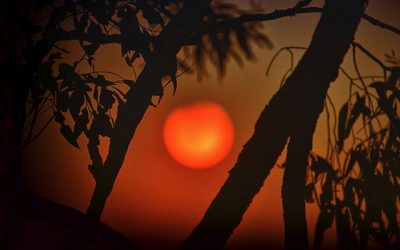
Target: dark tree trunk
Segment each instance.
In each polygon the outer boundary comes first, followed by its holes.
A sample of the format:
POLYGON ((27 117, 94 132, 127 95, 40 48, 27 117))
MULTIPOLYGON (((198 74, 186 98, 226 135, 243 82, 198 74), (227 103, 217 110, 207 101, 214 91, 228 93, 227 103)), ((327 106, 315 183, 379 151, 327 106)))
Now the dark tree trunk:
POLYGON ((284 197, 295 189, 300 191, 295 198, 291 193, 284 205, 285 212, 286 238, 286 242, 293 241, 287 248, 297 246, 304 249, 308 247, 307 232, 304 209, 304 187, 305 159, 311 146, 311 138, 318 117, 330 82, 336 79, 338 72, 338 68, 352 41, 366 2, 365 0, 327 0, 320 20, 315 32, 309 48, 301 59, 294 72, 288 79, 283 87, 272 98, 261 114, 256 124, 254 133, 243 149, 227 180, 209 207, 201 221, 182 245, 182 249, 222 249, 233 231, 239 224, 245 211, 261 188, 270 171, 284 147, 289 136, 293 135, 289 153, 290 161, 285 174, 284 197), (292 204, 301 210, 287 208, 292 204))
MULTIPOLYGON (((305 192, 305 182, 309 153, 312 147, 312 140, 318 116, 314 116, 309 124, 302 123, 298 124, 297 131, 291 131, 290 140, 288 147, 288 153, 285 166, 285 170, 283 178, 282 193, 282 197, 284 217, 285 239, 285 249, 308 249, 309 242, 308 241, 307 227, 304 198, 305 192)), ((318 115, 320 111, 313 113, 318 115)))
POLYGON ((136 81, 135 86, 126 95, 127 100, 125 104, 120 104, 118 111, 118 116, 111 136, 108 156, 103 166, 99 166, 95 171, 96 186, 87 211, 87 214, 94 218, 100 219, 103 210, 107 199, 112 190, 114 184, 119 171, 123 163, 126 152, 138 126, 151 102, 151 98, 159 92, 162 77, 168 75, 176 62, 176 55, 184 44, 189 40, 194 31, 198 29, 211 1, 212 0, 202 0, 200 1, 186 1, 182 9, 177 16, 173 18, 165 29, 161 33, 158 38, 158 42, 154 52, 136 81))

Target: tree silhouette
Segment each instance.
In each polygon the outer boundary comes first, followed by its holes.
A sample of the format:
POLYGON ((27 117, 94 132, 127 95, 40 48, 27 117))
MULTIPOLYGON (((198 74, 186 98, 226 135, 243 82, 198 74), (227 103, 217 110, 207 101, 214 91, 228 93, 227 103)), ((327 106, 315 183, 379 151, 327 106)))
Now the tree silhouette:
POLYGON ((49 89, 55 101, 55 121, 61 125, 60 131, 71 145, 78 147, 77 138, 83 133, 88 139, 88 150, 92 162, 89 169, 97 183, 87 211, 90 216, 100 218, 102 212, 125 156, 129 144, 148 106, 156 106, 152 102, 152 96, 158 96, 161 101, 166 83, 163 83, 163 78, 168 75, 175 91, 177 83, 177 71, 180 66, 187 70, 183 60, 177 60, 176 55, 183 46, 196 45, 195 54, 201 74, 205 72, 203 64, 206 55, 210 55, 210 59, 223 76, 225 69, 225 61, 231 56, 241 63, 241 56, 235 49, 235 42, 247 58, 254 58, 250 46, 250 42, 271 46, 269 39, 259 31, 259 27, 254 24, 245 25, 241 23, 217 28, 210 28, 224 21, 229 21, 242 12, 236 6, 220 3, 209 6, 210 1, 192 3, 188 2, 181 7, 181 1, 144 1, 120 3, 111 2, 107 4, 100 1, 92 4, 82 4, 81 11, 78 5, 71 3, 62 9, 62 15, 72 18, 74 30, 70 31, 60 28, 51 31, 48 35, 55 40, 78 40, 84 52, 83 57, 77 60, 71 65, 64 63, 58 64, 58 75, 54 76, 53 68, 63 52, 69 52, 57 46, 58 51, 52 53, 40 69, 40 75, 45 89, 49 89), (116 43, 121 45, 121 54, 129 66, 135 71, 134 62, 141 59, 145 64, 140 74, 134 79, 121 78, 115 81, 108 80, 106 75, 116 75, 111 72, 99 72, 94 69, 95 52, 103 43, 116 43), (103 158, 99 152, 100 136, 109 138, 109 153, 103 158), (93 72, 83 74, 77 72, 81 63, 88 63, 93 72), (145 28, 138 17, 141 13, 150 26, 145 28), (69 113, 74 121, 69 126, 64 113, 69 113), (113 119, 112 114, 113 106, 117 115, 113 119), (231 33, 235 33, 237 42, 232 39, 231 33), (173 6, 178 9, 176 14, 172 13, 173 6), (112 28, 118 30, 117 34, 108 30, 112 28))
MULTIPOLYGON (((395 249, 399 247, 400 236, 397 217, 398 209, 397 204, 399 193, 398 160, 399 154, 399 116, 397 107, 399 100, 399 83, 400 71, 398 65, 398 61, 394 53, 386 56, 393 67, 389 67, 372 57, 382 68, 385 73, 389 73, 388 77, 380 76, 349 78, 349 82, 351 89, 348 100, 340 109, 338 115, 338 123, 329 125, 328 150, 327 155, 323 157, 312 153, 309 160, 309 172, 307 180, 306 201, 317 203, 320 210, 314 237, 314 249, 321 249, 324 232, 335 220, 337 230, 338 248, 343 249, 366 249, 368 240, 372 238, 384 249, 395 249)), ((354 66, 358 68, 355 54, 358 48, 363 52, 368 52, 360 45, 354 42, 353 47, 354 66)), ((335 111, 334 107, 326 106, 325 111, 330 114, 335 111)))
MULTIPOLYGON (((231 22, 239 15, 245 13, 234 5, 217 2, 209 7, 210 1, 122 1, 85 1, 81 3, 66 0, 62 2, 44 1, 40 3, 25 3, 3 2, 1 12, 6 20, 5 24, 10 48, 4 48, 15 53, 9 56, 3 63, 3 69, 13 96, 18 102, 13 109, 14 114, 19 114, 14 119, 18 126, 15 132, 15 159, 19 159, 20 150, 27 147, 40 135, 53 119, 60 125, 60 132, 72 146, 79 147, 77 140, 83 134, 88 140, 87 146, 91 161, 89 169, 97 183, 86 214, 93 218, 99 219, 123 161, 129 144, 148 106, 153 105, 152 96, 158 96, 160 101, 166 84, 171 82, 176 90, 178 69, 185 71, 189 69, 184 60, 177 59, 177 54, 183 46, 195 46, 195 59, 198 63, 199 74, 205 74, 204 60, 208 55, 222 76, 225 72, 226 60, 231 57, 242 64, 241 54, 250 59, 254 57, 250 46, 252 42, 262 45, 272 46, 268 38, 260 32, 260 26, 253 23, 231 22), (132 69, 135 77, 126 79, 112 72, 95 71, 95 52, 104 44, 119 44, 121 48, 121 56, 132 69), (72 53, 60 45, 60 41, 78 41, 83 54, 71 64, 59 61, 72 53), (100 136, 109 138, 109 153, 104 160, 99 151, 100 136), (48 109, 53 112, 41 128, 38 121, 48 109), (135 63, 140 60, 143 62, 142 72, 136 76, 135 63), (20 72, 23 78, 14 84, 12 72, 20 72), (86 64, 91 68, 89 72, 81 73, 82 64, 86 64), (37 21, 36 12, 49 12, 37 21), (166 83, 163 76, 169 76, 170 81, 166 83), (113 110, 118 115, 113 119, 113 110), (14 42, 22 42, 14 47, 14 42), (118 77, 111 81, 110 76, 118 77), (27 130, 23 131, 23 126, 27 126, 27 130)), ((9 193, 16 195, 16 189, 23 187, 25 193, 18 194, 15 199, 31 194, 25 186, 18 161, 15 166, 9 167, 14 177, 8 180, 17 180, 9 193)), ((18 214, 9 220, 17 232, 23 223, 13 223, 18 214)), ((15 200, 15 206, 25 207, 20 204, 15 200)), ((16 236, 19 232, 9 233, 16 236)), ((21 211, 16 208, 9 211, 21 211)), ((67 207, 52 206, 62 209, 67 207)), ((5 107, 4 114, 8 113, 5 107)))
MULTIPOLYGON (((60 224, 72 229, 86 230, 101 237, 103 242, 109 245, 113 244, 121 249, 131 248, 131 243, 118 233, 100 222, 91 220, 76 210, 37 196, 26 185, 22 173, 22 169, 20 161, 21 150, 41 134, 50 122, 46 121, 44 126, 34 131, 34 126, 38 117, 49 107, 45 106, 48 99, 44 92, 38 77, 38 67, 55 42, 47 39, 47 35, 52 26, 47 24, 47 30, 35 25, 36 11, 49 6, 49 2, 43 1, 39 3, 26 3, 10 1, 2 1, 0 5, 1 21, 1 33, 2 41, 1 46, 2 56, 0 61, 2 77, 1 92, 1 106, 0 117, 2 124, 7 124, 4 133, 8 135, 5 157, 1 162, 2 201, 4 199, 7 212, 5 232, 1 235, 0 244, 3 249, 15 249, 17 242, 25 221, 34 218, 43 219, 55 224, 60 224), (25 125, 27 128, 27 139, 23 138, 25 125), (43 32, 44 39, 36 40, 43 32), (26 118, 32 114, 32 119, 29 123, 26 118)), ((49 23, 54 22, 58 15, 54 14, 49 19, 49 23)))
MULTIPOLYGON (((330 83, 337 78, 340 65, 351 43, 360 19, 366 14, 362 14, 366 1, 328 1, 325 4, 320 21, 315 31, 311 44, 291 75, 287 79, 282 88, 275 94, 261 114, 256 124, 254 133, 243 149, 227 180, 211 204, 200 222, 183 244, 182 249, 222 249, 232 232, 240 222, 243 214, 259 190, 289 138, 288 154, 285 166, 284 181, 282 189, 285 229, 285 246, 289 249, 308 249, 307 226, 305 216, 304 194, 306 190, 305 181, 308 162, 308 155, 312 145, 312 138, 318 117, 323 110, 325 97, 330 83)), ((380 23, 374 19, 365 18, 375 25, 380 23)), ((399 33, 397 29, 393 27, 392 31, 399 33)))
MULTIPOLYGON (((272 47, 271 41, 261 31, 259 21, 272 20, 301 13, 322 12, 321 20, 309 49, 284 86, 274 97, 259 118, 254 135, 246 145, 221 192, 209 209, 204 220, 195 230, 184 246, 190 248, 221 248, 235 227, 240 223, 241 217, 254 196, 258 191, 290 136, 288 161, 286 165, 283 195, 285 214, 285 237, 288 248, 306 248, 308 244, 305 220, 303 194, 306 190, 304 183, 309 151, 316 121, 323 108, 324 100, 329 83, 336 78, 338 68, 348 48, 361 15, 370 22, 398 33, 396 28, 382 23, 362 13, 364 1, 358 0, 351 3, 329 0, 324 8, 307 7, 311 1, 300 1, 295 7, 270 13, 260 13, 246 12, 222 1, 216 1, 210 5, 211 0, 188 1, 178 0, 163 1, 155 0, 131 1, 48 1, 37 3, 1 2, 1 14, 7 19, 5 23, 5 51, 12 51, 1 64, 6 85, 2 89, 2 95, 10 94, 12 100, 0 108, 1 119, 6 119, 11 109, 13 125, 10 162, 6 162, 7 170, 3 177, 8 196, 16 196, 10 199, 10 229, 4 237, 6 246, 14 244, 25 219, 31 216, 44 217, 49 220, 73 227, 78 232, 85 233, 86 243, 78 236, 78 243, 90 244, 90 240, 104 236, 104 242, 120 241, 122 248, 130 248, 129 243, 106 226, 98 222, 122 164, 129 145, 141 120, 149 106, 156 106, 152 97, 162 98, 166 86, 171 83, 174 91, 177 87, 177 77, 191 68, 187 61, 178 54, 183 47, 190 48, 194 64, 200 77, 207 74, 205 59, 210 60, 222 77, 225 73, 227 60, 231 58, 241 65, 244 59, 251 59, 255 56, 251 49, 251 43, 272 47), (88 218, 72 209, 38 197, 29 190, 22 177, 19 159, 21 151, 39 136, 53 119, 59 124, 61 133, 72 146, 79 147, 78 138, 82 136, 87 138, 87 147, 91 162, 89 169, 93 176, 96 184, 87 212, 88 218), (133 77, 126 78, 109 71, 96 71, 96 52, 104 44, 118 44, 121 48, 121 57, 132 70, 133 77), (61 45, 63 41, 78 41, 82 52, 71 64, 62 60, 73 53, 61 45), (99 154, 100 138, 107 138, 108 151, 106 156, 99 154), (36 11, 48 13, 38 21, 36 11), (49 118, 40 126, 37 120, 49 118)), ((67 248, 76 247, 75 243, 68 242, 67 248)))

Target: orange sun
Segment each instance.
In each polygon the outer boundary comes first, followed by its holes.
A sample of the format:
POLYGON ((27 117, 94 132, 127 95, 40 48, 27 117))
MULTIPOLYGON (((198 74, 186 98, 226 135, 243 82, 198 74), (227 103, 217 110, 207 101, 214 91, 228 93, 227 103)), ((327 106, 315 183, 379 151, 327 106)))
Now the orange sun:
POLYGON ((188 167, 198 169, 212 167, 224 159, 232 147, 234 134, 233 126, 230 118, 224 109, 218 104, 211 102, 201 102, 190 106, 182 107, 176 109, 168 115, 164 125, 163 136, 167 150, 176 161, 188 167))

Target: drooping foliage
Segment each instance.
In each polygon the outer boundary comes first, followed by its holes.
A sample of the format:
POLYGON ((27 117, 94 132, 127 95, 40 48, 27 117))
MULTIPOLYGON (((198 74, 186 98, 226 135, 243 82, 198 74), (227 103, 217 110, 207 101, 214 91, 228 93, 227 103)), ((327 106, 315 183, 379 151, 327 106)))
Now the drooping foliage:
MULTIPOLYGON (((156 43, 156 38, 183 6, 183 1, 88 1, 78 2, 67 0, 46 5, 41 24, 32 28, 32 36, 41 36, 48 52, 39 65, 37 83, 31 88, 32 107, 30 128, 25 140, 27 145, 36 138, 34 131, 42 132, 43 128, 33 128, 38 115, 48 110, 53 110, 55 115, 47 115, 60 124, 60 132, 72 146, 79 147, 77 140, 81 134, 91 139, 88 148, 99 144, 99 136, 111 137, 116 107, 125 101, 125 93, 135 84, 136 74, 158 51, 162 45, 156 43), (96 71, 96 52, 105 44, 114 44, 120 47, 121 57, 132 70, 132 75, 127 77, 118 75, 111 71, 96 71), (81 50, 70 51, 63 44, 69 41, 78 42, 81 50), (76 58, 69 64, 66 59, 76 58)), ((176 58, 175 65, 169 65, 170 71, 166 74, 170 79, 165 78, 160 84, 157 94, 162 99, 165 86, 172 81, 174 92, 177 86, 177 76, 185 72, 190 72, 197 68, 199 77, 207 74, 205 60, 209 59, 221 75, 225 74, 227 59, 232 58, 242 66, 244 57, 252 60, 255 56, 251 49, 252 43, 272 47, 272 43, 267 36, 263 34, 259 23, 240 23, 233 20, 239 16, 248 12, 240 9, 235 5, 216 0, 210 7, 202 25, 185 44, 184 52, 176 58)), ((27 24, 32 24, 33 20, 27 20, 27 24)), ((33 45, 34 39, 30 38, 33 45)))
POLYGON ((326 156, 321 156, 314 153, 310 153, 309 168, 305 198, 307 202, 317 204, 320 210, 315 230, 314 248, 318 250, 322 247, 324 232, 335 223, 336 225, 337 244, 340 249, 365 249, 368 243, 374 242, 385 249, 399 248, 400 236, 398 217, 400 192, 400 114, 399 109, 400 95, 400 69, 396 63, 395 54, 387 56, 393 67, 387 67, 383 68, 385 76, 362 76, 358 69, 355 52, 358 45, 354 44, 353 55, 354 63, 358 76, 352 79, 342 68, 343 73, 349 78, 350 90, 349 97, 337 113, 329 97, 325 109, 328 119, 328 147, 326 156))
MULTIPOLYGON (((323 249, 324 234, 329 228, 336 227, 337 245, 340 249, 365 249, 368 244, 374 244, 387 249, 395 249, 399 248, 400 236, 398 214, 400 210, 400 110, 400 61, 394 50, 384 56, 386 60, 382 62, 374 55, 359 43, 352 42, 352 60, 356 75, 351 77, 346 68, 341 67, 340 72, 348 81, 349 87, 348 100, 338 109, 333 99, 328 94, 325 105, 327 144, 327 151, 325 155, 310 152, 308 166, 304 198, 305 202, 318 205, 319 213, 315 227, 313 249, 323 249), (383 75, 365 75, 360 70, 357 59, 357 51, 366 56, 382 70, 383 75)), ((291 46, 280 49, 272 59, 267 69, 267 76, 276 59, 284 52, 288 52, 290 57, 290 63, 286 73, 282 76, 281 87, 294 68, 296 52, 308 49, 304 47, 291 46)))

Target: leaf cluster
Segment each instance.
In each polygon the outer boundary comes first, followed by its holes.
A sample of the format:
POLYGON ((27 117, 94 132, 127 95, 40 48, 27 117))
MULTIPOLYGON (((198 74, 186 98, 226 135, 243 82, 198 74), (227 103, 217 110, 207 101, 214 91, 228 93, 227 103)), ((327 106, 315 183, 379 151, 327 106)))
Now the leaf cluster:
POLYGON ((307 190, 305 197, 306 202, 315 202, 320 209, 313 246, 317 249, 321 248, 324 232, 336 222, 339 249, 365 249, 369 240, 375 241, 385 249, 398 248, 400 240, 399 224, 397 216, 399 211, 398 202, 400 194, 400 116, 398 107, 400 100, 399 90, 400 86, 400 72, 398 68, 393 68, 389 77, 384 81, 372 81, 364 94, 353 93, 349 99, 340 109, 338 116, 338 136, 335 144, 331 148, 326 158, 312 153, 310 157, 307 190))
MULTIPOLYGON (((77 139, 82 133, 86 136, 94 135, 110 136, 113 122, 111 115, 112 109, 121 104, 126 92, 119 90, 132 88, 137 77, 136 71, 157 56, 157 42, 158 36, 183 6, 183 1, 174 0, 164 1, 154 0, 132 1, 100 1, 96 0, 77 2, 66 0, 59 6, 52 5, 43 36, 54 46, 46 60, 41 63, 39 73, 42 89, 51 94, 55 120, 61 127, 60 131, 71 145, 78 146, 77 139), (117 44, 121 49, 121 57, 132 70, 134 75, 130 78, 120 77, 119 81, 110 82, 105 74, 96 72, 95 67, 96 53, 103 44, 117 44), (84 54, 72 64, 60 63, 65 57, 75 56, 71 52, 60 46, 59 41, 77 40, 84 54), (89 67, 93 69, 91 73, 79 73, 78 69, 82 63, 87 63, 89 67)), ((267 36, 263 34, 262 25, 256 22, 244 24, 236 21, 237 17, 248 12, 241 10, 238 6, 220 1, 216 1, 210 8, 198 30, 194 30, 191 39, 183 44, 194 48, 185 58, 193 57, 200 76, 205 72, 205 61, 208 57, 222 76, 226 71, 227 59, 232 58, 242 66, 243 62, 242 55, 247 59, 255 59, 251 46, 252 42, 261 46, 272 47, 272 43, 267 36)), ((169 77, 175 92, 177 87, 177 78, 181 73, 190 72, 191 67, 185 59, 176 58, 165 71, 165 76, 169 77)), ((161 82, 153 94, 161 99, 166 85, 161 82)), ((112 71, 107 74, 112 75, 112 71)))

